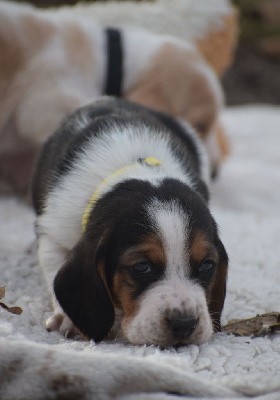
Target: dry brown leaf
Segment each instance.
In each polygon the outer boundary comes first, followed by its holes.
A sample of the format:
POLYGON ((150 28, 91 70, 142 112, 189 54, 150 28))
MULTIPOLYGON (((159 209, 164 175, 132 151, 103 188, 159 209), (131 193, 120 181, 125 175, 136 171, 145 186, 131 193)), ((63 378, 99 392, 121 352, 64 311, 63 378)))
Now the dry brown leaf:
POLYGON ((14 306, 10 307, 5 304, 1 302, 0 301, 0 306, 9 312, 13 314, 21 315, 19 314, 21 314, 23 310, 19 307, 18 306, 14 306))
POLYGON ((5 287, 0 287, 0 300, 4 298, 5 296, 5 287))
MULTIPOLYGON (((10 307, 5 304, 6 303, 0 302, 0 306, 6 310, 7 311, 13 314, 19 315, 21 314, 23 310, 19 307, 18 306, 14 306, 10 307)), ((5 287, 0 287, 0 300, 2 300, 5 296, 5 287)))
POLYGON ((260 336, 272 333, 276 331, 280 331, 280 313, 276 312, 269 313, 263 314, 252 318, 246 319, 237 319, 229 321, 227 325, 223 327, 223 330, 228 333, 231 333, 237 336, 260 336))

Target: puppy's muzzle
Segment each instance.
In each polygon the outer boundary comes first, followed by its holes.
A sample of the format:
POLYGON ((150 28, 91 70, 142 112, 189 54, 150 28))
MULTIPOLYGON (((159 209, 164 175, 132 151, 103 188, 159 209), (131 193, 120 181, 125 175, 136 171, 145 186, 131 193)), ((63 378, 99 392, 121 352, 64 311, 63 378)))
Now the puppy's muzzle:
POLYGON ((165 320, 168 328, 171 332, 174 338, 179 339, 188 338, 194 331, 197 326, 198 322, 198 318, 195 318, 193 315, 184 313, 177 310, 172 311, 166 315, 165 320))

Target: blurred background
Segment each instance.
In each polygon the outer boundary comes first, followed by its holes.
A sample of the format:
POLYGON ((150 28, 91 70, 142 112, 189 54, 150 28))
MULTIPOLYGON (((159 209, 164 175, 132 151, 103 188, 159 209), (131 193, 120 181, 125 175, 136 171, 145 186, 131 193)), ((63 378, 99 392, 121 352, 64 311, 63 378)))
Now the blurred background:
MULTIPOLYGON (((226 101, 228 105, 252 103, 261 103, 280 104, 280 0, 232 0, 232 3, 238 8, 240 15, 240 37, 234 62, 230 69, 226 72, 222 79, 222 83, 226 94, 226 101)), ((57 6, 65 4, 72 5, 77 4, 79 0, 29 0, 28 2, 40 7, 57 6)), ((89 0, 91 3, 95 0, 89 0)))
POLYGON ((228 104, 260 103, 265 103, 280 104, 280 0, 236 0, 232 2, 239 9, 240 15, 240 33, 239 44, 236 51, 235 61, 230 69, 225 75, 223 79, 223 83, 225 90, 228 104))

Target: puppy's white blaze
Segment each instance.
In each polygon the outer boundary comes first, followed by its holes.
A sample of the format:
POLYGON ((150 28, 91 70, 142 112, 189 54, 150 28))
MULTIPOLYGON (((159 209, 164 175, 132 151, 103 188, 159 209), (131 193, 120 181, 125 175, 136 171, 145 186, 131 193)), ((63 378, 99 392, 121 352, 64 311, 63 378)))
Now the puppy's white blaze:
POLYGON ((184 278, 187 274, 188 257, 187 252, 189 221, 188 217, 179 204, 173 201, 169 202, 163 202, 155 201, 149 209, 150 214, 154 225, 163 245, 167 264, 166 267, 166 274, 168 278, 175 277, 173 276, 184 278))

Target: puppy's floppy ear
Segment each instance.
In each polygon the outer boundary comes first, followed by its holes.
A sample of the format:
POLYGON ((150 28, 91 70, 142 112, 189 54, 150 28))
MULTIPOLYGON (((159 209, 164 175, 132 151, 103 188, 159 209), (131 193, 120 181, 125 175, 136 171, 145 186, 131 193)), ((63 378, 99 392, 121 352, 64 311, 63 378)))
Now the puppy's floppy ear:
POLYGON ((102 260, 98 261, 97 252, 98 245, 93 243, 87 243, 83 238, 74 248, 71 252, 68 258, 57 274, 54 281, 54 291, 58 301, 64 311, 69 317, 77 328, 88 337, 93 339, 97 342, 102 340, 108 333, 113 325, 115 316, 114 309, 106 281, 104 267, 102 260))
POLYGON ((226 287, 228 264, 228 257, 225 249, 221 241, 218 239, 216 244, 219 254, 219 263, 217 269, 213 278, 213 283, 210 290, 210 295, 208 300, 209 308, 209 312, 213 322, 213 327, 216 332, 221 330, 221 316, 223 308, 226 292, 226 287))

